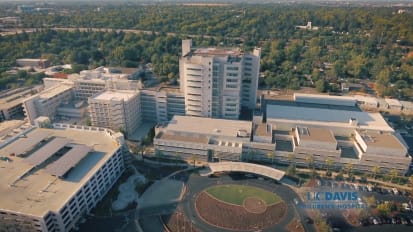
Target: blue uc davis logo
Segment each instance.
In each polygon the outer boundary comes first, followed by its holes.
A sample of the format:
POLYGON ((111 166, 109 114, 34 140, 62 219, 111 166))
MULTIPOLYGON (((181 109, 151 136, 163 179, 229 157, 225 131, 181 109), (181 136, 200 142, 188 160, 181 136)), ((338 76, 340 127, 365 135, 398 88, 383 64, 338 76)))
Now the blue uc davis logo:
POLYGON ((357 201, 358 197, 358 193, 356 192, 332 192, 326 191, 324 192, 307 192, 307 200, 310 201, 316 202, 317 201, 357 201))

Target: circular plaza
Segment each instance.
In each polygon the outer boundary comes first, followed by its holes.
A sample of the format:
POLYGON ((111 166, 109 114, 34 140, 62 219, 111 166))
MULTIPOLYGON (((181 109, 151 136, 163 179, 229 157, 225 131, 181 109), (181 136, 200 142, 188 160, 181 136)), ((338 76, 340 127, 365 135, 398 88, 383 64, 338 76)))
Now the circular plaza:
POLYGON ((287 225, 297 218, 298 214, 293 199, 298 197, 296 193, 287 186, 273 179, 259 175, 236 171, 220 172, 206 176, 197 171, 183 171, 155 184, 142 196, 140 206, 137 213, 139 222, 142 227, 143 231, 182 231, 201 232, 261 231, 286 231, 287 225))
POLYGON ((238 184, 223 184, 210 187, 201 192, 196 196, 195 203, 195 209, 198 216, 205 222, 215 227, 237 231, 242 231, 259 230, 264 229, 276 224, 282 220, 286 212, 286 205, 276 193, 268 191, 258 187, 254 186, 238 184))

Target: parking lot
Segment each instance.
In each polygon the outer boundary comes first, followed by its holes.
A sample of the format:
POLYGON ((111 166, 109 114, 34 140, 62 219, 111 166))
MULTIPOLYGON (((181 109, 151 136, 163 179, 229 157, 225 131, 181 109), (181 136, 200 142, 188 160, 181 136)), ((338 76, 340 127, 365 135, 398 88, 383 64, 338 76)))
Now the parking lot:
POLYGON ((366 199, 374 196, 375 201, 372 205, 374 206, 368 209, 367 215, 359 218, 359 227, 352 227, 344 220, 342 213, 336 210, 321 210, 321 212, 328 223, 334 228, 338 228, 342 231, 371 231, 374 226, 374 231, 413 231, 413 219, 412 202, 409 201, 409 197, 410 193, 406 191, 393 188, 374 186, 370 184, 354 183, 349 182, 321 179, 317 181, 315 188, 324 190, 340 192, 343 191, 357 191, 360 204, 367 204, 366 199), (381 214, 376 210, 371 210, 381 204, 390 204, 393 208, 399 210, 392 210, 390 214, 387 215, 381 214))

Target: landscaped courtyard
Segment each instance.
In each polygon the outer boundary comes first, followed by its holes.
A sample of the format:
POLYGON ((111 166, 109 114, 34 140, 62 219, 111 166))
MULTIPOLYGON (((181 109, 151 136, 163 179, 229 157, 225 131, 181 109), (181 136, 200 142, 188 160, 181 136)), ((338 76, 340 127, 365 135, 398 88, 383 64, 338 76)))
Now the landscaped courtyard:
POLYGON ((195 207, 198 214, 205 222, 211 225, 222 228, 234 230, 249 230, 264 229, 274 225, 282 220, 287 210, 286 205, 280 197, 276 194, 258 187, 243 185, 229 184, 227 185, 217 185, 210 187, 199 193, 195 202, 195 207))
POLYGON ((244 185, 218 185, 207 189, 206 192, 210 195, 218 200, 224 201, 224 202, 237 205, 243 205, 245 199, 250 198, 258 198, 263 201, 264 201, 266 205, 272 205, 278 203, 282 201, 280 197, 274 193, 256 187, 244 185))

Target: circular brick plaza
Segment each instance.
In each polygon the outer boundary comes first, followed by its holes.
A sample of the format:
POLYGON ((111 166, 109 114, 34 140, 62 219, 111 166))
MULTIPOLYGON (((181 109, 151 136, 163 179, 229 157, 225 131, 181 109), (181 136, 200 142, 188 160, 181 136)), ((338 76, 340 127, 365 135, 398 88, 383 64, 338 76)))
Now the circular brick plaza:
POLYGON ((241 185, 217 185, 204 190, 197 195, 195 202, 195 208, 199 217, 207 223, 213 226, 220 228, 237 231, 242 231, 261 230, 273 226, 282 220, 287 210, 286 204, 276 194, 256 187, 241 185))

